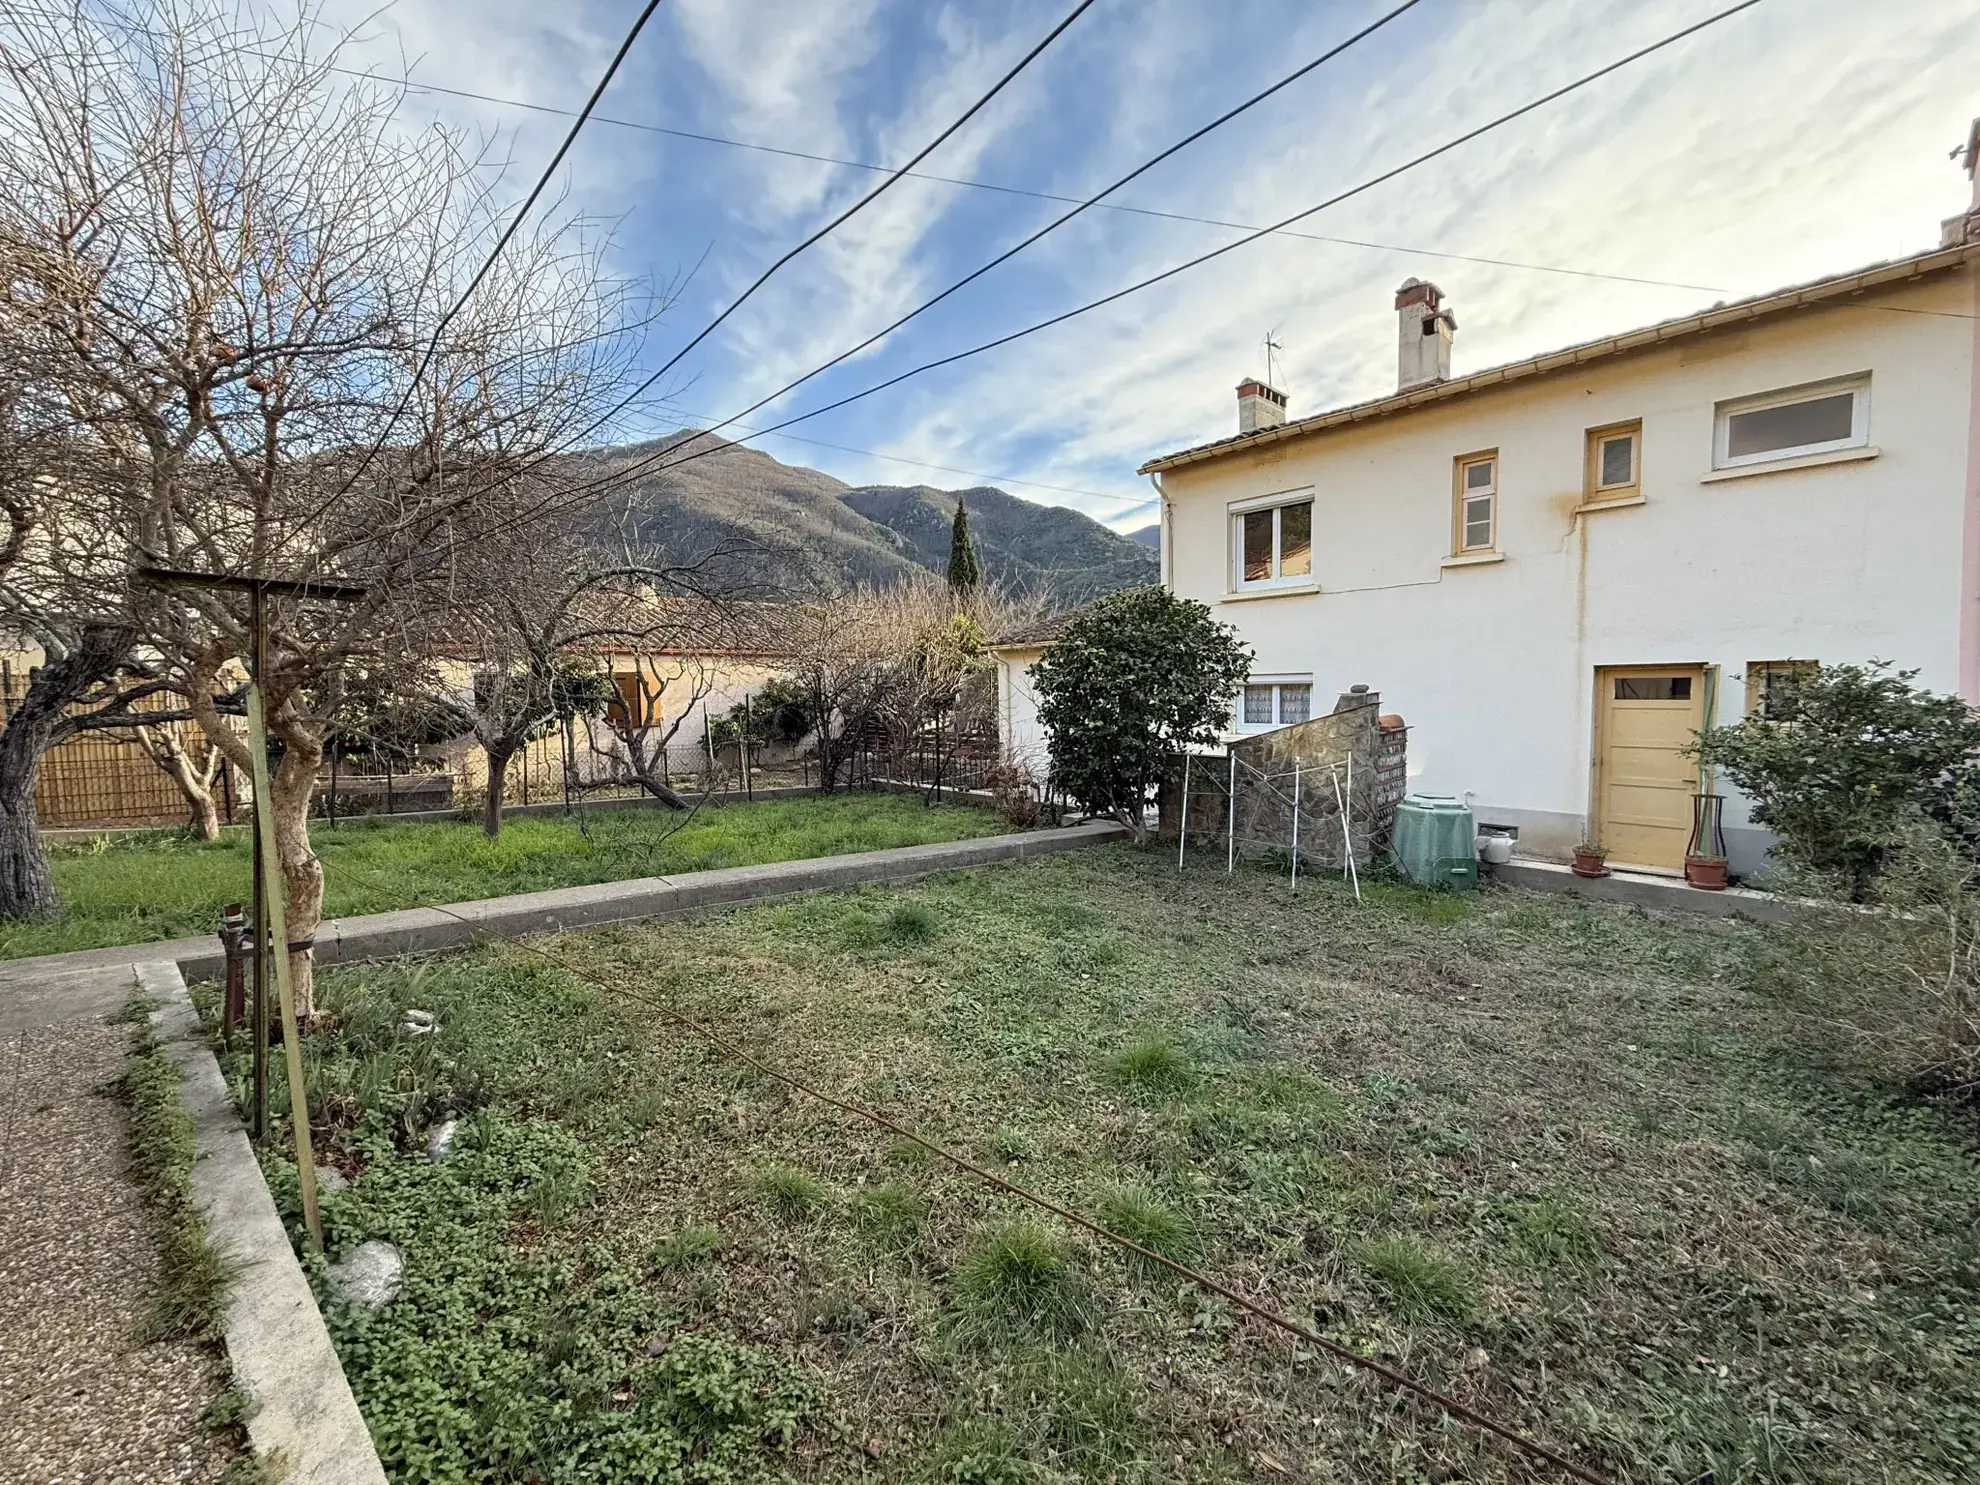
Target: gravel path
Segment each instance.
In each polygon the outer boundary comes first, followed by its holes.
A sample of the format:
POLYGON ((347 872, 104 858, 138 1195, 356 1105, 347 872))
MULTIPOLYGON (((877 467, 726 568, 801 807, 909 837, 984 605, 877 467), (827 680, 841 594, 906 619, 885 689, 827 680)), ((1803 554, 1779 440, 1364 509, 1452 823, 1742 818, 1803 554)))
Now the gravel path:
POLYGON ((128 1174, 126 1115, 114 1096, 99 1089, 119 1072, 129 1032, 92 1018, 15 1033, 0 1040, 0 1400, 0 1480, 21 1485, 223 1481, 241 1456, 204 1427, 200 1417, 226 1383, 219 1361, 197 1345, 138 1340, 159 1272, 153 1216, 128 1174))

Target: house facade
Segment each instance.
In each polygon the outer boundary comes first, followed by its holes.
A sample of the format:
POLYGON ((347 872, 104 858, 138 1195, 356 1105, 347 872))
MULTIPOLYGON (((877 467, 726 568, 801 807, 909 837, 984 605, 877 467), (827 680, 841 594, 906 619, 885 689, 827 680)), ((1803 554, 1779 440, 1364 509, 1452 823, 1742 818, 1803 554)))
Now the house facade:
MULTIPOLYGON (((1682 750, 1705 721, 1729 722, 1764 704, 1769 681, 1794 666, 1882 659, 1919 672, 1918 683, 1980 702, 1980 395, 1975 378, 1980 199, 1974 212, 1946 223, 1940 249, 1474 374, 1449 374, 1455 318, 1438 287, 1411 279, 1397 292, 1398 391, 1370 402, 1288 421, 1284 394, 1253 380, 1240 385, 1237 434, 1145 463, 1161 495, 1163 582, 1237 628, 1257 656, 1233 729, 1256 732, 1303 720, 1321 699, 1366 682, 1408 720, 1411 789, 1467 799, 1479 823, 1516 831, 1522 854, 1559 858, 1590 837, 1619 865, 1681 869, 1701 770, 1682 750)), ((1725 816, 1734 871, 1758 868, 1770 841, 1731 796, 1725 816)), ((1016 706, 1025 667, 1012 654, 1007 685, 1016 706)))

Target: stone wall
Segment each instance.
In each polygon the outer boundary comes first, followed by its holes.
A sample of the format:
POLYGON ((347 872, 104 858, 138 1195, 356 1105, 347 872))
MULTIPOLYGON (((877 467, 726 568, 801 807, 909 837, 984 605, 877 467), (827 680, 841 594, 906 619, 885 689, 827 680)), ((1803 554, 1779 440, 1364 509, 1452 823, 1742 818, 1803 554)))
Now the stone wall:
POLYGON ((1224 752, 1178 762, 1164 779, 1159 796, 1159 832, 1171 842, 1185 826, 1189 846, 1206 850, 1291 855, 1296 821, 1300 860, 1318 867, 1341 867, 1349 844, 1359 866, 1388 848, 1398 804, 1406 789, 1406 728, 1401 718, 1381 714, 1378 693, 1359 687, 1340 697, 1333 712, 1270 732, 1238 739, 1224 752), (1348 809, 1348 829, 1343 836, 1341 806, 1348 809), (1188 780, 1186 817, 1183 806, 1185 770, 1188 780), (1235 781, 1235 829, 1230 811, 1235 781))

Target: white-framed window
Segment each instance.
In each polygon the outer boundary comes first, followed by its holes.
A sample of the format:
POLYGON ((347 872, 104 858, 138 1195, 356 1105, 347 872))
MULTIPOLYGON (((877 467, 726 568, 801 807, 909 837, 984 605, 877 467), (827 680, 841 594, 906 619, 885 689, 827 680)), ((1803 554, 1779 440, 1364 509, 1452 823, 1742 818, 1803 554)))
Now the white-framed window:
POLYGON ((1291 725, 1311 719, 1312 683, 1309 678, 1276 679, 1254 680, 1245 685, 1237 710, 1238 729, 1261 731, 1291 725))
POLYGON ((1496 450, 1457 458, 1454 469, 1453 551, 1459 555, 1493 550, 1496 540, 1497 456, 1496 450))
POLYGON ((1306 585, 1312 582, 1312 537, 1313 497, 1310 491, 1268 497, 1231 506, 1232 584, 1235 591, 1306 585))
POLYGON ((1869 375, 1861 374, 1718 403, 1715 421, 1714 468, 1723 469, 1864 446, 1869 442, 1869 375))

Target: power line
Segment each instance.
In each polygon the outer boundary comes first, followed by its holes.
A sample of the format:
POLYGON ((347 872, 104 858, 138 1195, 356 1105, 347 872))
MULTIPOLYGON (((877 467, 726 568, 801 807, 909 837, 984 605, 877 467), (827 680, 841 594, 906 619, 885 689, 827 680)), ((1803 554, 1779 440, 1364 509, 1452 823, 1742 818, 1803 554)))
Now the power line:
POLYGON ((429 343, 399 405, 354 472, 342 485, 339 494, 351 489, 383 447, 410 404, 437 352, 444 331, 480 286, 545 189, 577 139, 589 117, 662 0, 647 0, 555 153, 465 289, 436 324, 429 343))
MULTIPOLYGON (((744 417, 785 396, 812 379, 854 357, 1025 250, 1148 171, 1330 61, 1416 6, 1421 0, 1406 0, 1285 76, 1155 154, 1095 194, 1079 202, 1037 230, 853 346, 764 397, 735 416, 744 417)), ((731 418, 710 431, 718 431, 736 420, 731 418)))
POLYGON ((1096 0, 1082 0, 984 94, 901 167, 862 198, 773 262, 757 279, 627 397, 603 420, 608 422, 682 360, 784 266, 869 205, 966 124, 1065 32, 1096 0))
MULTIPOLYGON (((851 404, 924 373, 988 352, 1118 301, 1248 245, 1269 234, 1368 191, 1623 68, 1759 4, 1762 0, 1740 0, 1735 4, 1503 114, 1405 162, 1271 225, 1095 300, 965 350, 920 365, 850 395, 774 424, 761 432, 767 435, 851 404)), ((670 469, 720 449, 711 448, 661 466, 670 469)), ((664 451, 619 473, 622 478, 661 458, 664 451)))
MULTIPOLYGON (((1723 287, 1561 266, 1279 229, 1274 234, 1306 241, 1598 280, 1699 292, 1726 292, 1723 287)), ((596 114, 592 122, 672 138, 875 173, 892 173, 895 167, 839 156, 827 155, 596 114)), ((916 180, 1069 205, 1078 204, 1082 198, 975 179, 908 170, 899 173, 916 180)), ((1097 200, 1093 205, 1104 211, 1247 232, 1259 230, 1253 224, 1183 212, 1097 200)), ((413 93, 440 94, 550 115, 570 116, 569 109, 407 79, 398 85, 413 93)), ((334 72, 369 81, 389 80, 369 72, 334 67, 334 72)))

